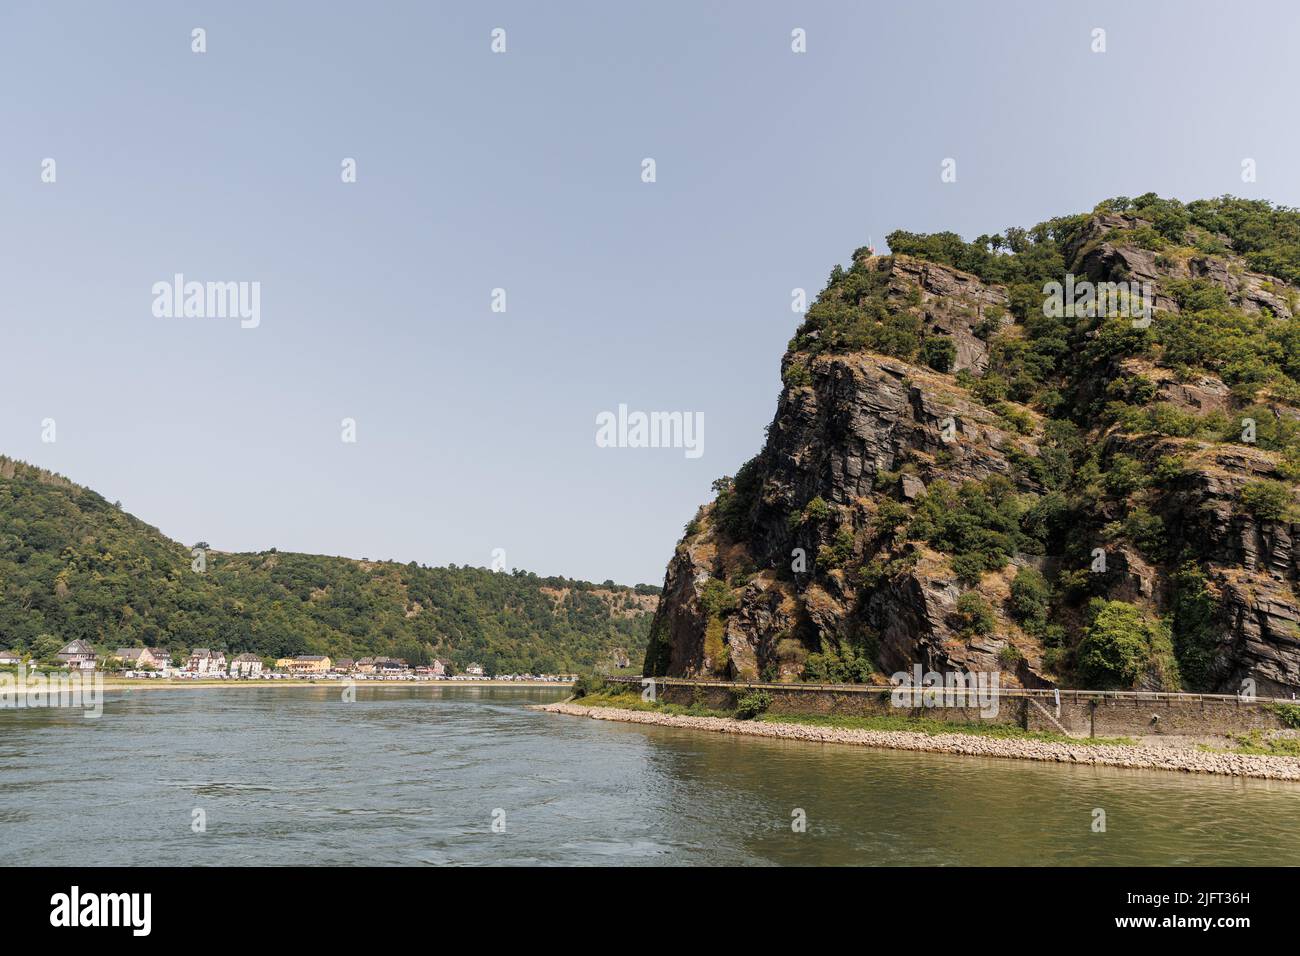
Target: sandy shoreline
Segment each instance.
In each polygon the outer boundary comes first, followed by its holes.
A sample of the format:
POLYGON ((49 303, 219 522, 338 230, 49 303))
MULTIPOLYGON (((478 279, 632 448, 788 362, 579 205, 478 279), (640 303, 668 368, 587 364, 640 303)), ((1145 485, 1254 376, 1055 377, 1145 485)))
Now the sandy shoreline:
POLYGON ((1243 754, 1215 753, 1197 750, 1123 745, 1073 744, 964 734, 928 734, 911 731, 863 730, 761 721, 740 721, 729 718, 680 716, 656 712, 595 707, 565 702, 533 706, 538 710, 574 716, 750 736, 845 744, 889 749, 1149 770, 1163 770, 1300 782, 1300 758, 1243 754))

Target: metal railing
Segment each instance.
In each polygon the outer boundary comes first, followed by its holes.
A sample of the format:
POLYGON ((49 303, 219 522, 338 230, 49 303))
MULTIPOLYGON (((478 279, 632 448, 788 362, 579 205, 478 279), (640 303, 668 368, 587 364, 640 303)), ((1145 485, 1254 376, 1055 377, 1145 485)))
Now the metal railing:
MULTIPOLYGON (((994 688, 981 687, 980 692, 1010 698, 1057 699, 1075 702, 1093 700, 1186 702, 1191 701, 1300 704, 1294 699, 1220 694, 1144 691, 1096 690, 1041 688, 994 688)), ((653 680, 657 686, 682 686, 753 690, 757 689, 802 692, 828 692, 844 694, 889 694, 901 688, 894 685, 862 684, 790 683, 753 681, 730 681, 658 677, 609 677, 606 681, 641 686, 643 681, 653 680)), ((914 693, 930 689, 941 692, 948 688, 940 684, 933 687, 903 685, 903 689, 914 693)))

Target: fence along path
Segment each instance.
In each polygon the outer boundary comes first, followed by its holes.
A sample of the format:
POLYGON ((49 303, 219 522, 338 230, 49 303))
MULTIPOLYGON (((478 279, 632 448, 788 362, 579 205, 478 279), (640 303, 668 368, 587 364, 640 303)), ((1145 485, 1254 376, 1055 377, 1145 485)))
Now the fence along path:
MULTIPOLYGON (((987 693, 1006 698, 1056 699, 1075 701, 1083 700, 1160 701, 1234 701, 1240 703, 1300 703, 1293 698, 1275 698, 1255 696, 1177 692, 1094 690, 1073 689, 1000 687, 981 689, 981 693, 987 693)), ((657 677, 609 677, 606 681, 641 686, 652 679, 657 686, 691 686, 742 689, 768 689, 786 692, 827 692, 853 694, 889 694, 900 688, 896 685, 800 683, 781 683, 754 681, 729 681, 657 677)), ((910 690, 926 690, 925 686, 904 685, 910 690)), ((943 690, 945 685, 935 685, 934 690, 943 690)))

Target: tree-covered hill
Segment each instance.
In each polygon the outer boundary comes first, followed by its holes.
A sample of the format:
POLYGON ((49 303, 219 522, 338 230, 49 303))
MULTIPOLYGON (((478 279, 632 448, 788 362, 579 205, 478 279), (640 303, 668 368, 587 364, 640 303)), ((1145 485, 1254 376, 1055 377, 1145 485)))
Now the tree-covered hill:
POLYGON ((312 653, 354 657, 383 654, 422 663, 439 656, 460 667, 477 660, 490 672, 562 672, 588 667, 622 648, 635 658, 642 651, 659 589, 641 584, 634 588, 466 567, 437 567, 280 552, 229 553, 207 550, 204 571, 194 571, 192 551, 89 490, 49 472, 0 455, 0 647, 31 649, 44 634, 64 643, 81 637, 103 650, 141 644, 181 651, 197 646, 276 657, 312 653))

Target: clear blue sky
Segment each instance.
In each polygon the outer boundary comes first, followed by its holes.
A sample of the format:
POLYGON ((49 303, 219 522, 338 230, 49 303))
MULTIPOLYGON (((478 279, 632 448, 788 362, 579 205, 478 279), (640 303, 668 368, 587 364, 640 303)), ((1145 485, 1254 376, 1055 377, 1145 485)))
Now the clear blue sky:
POLYGON ((237 551, 264 548, 483 566, 503 547, 508 566, 599 580, 659 583, 677 537, 710 487, 759 449, 779 391, 779 359, 795 326, 790 289, 820 290, 832 266, 895 228, 979 234, 1090 208, 1102 198, 1151 191, 1186 199, 1230 193, 1298 205, 1300 14, 1286 3, 861 3, 76 3, 7 1, 0 8, 0 451, 67 474, 179 539, 237 551), (154 318, 150 287, 179 271, 191 279, 261 282, 261 327, 245 331, 236 320, 154 318), (703 412, 706 451, 596 448, 595 416, 618 408, 703 412), (358 183, 340 183, 342 158, 357 158, 358 183), (191 28, 206 28, 208 53, 191 53, 191 28), (507 54, 489 52, 492 28, 507 30, 507 54), (340 441, 341 418, 357 419, 357 444, 340 441), (1092 28, 1107 29, 1107 53, 1090 52, 1092 28), (944 157, 957 159, 957 183, 939 182, 944 157), (492 288, 507 289, 507 313, 489 310, 492 288), (807 30, 807 54, 790 52, 793 28, 807 30), (57 183, 40 183, 43 158, 57 160, 57 183), (1244 157, 1257 160, 1258 182, 1240 182, 1244 157), (657 160, 657 183, 641 182, 642 158, 657 160), (57 421, 57 442, 40 441, 44 418, 57 421))

